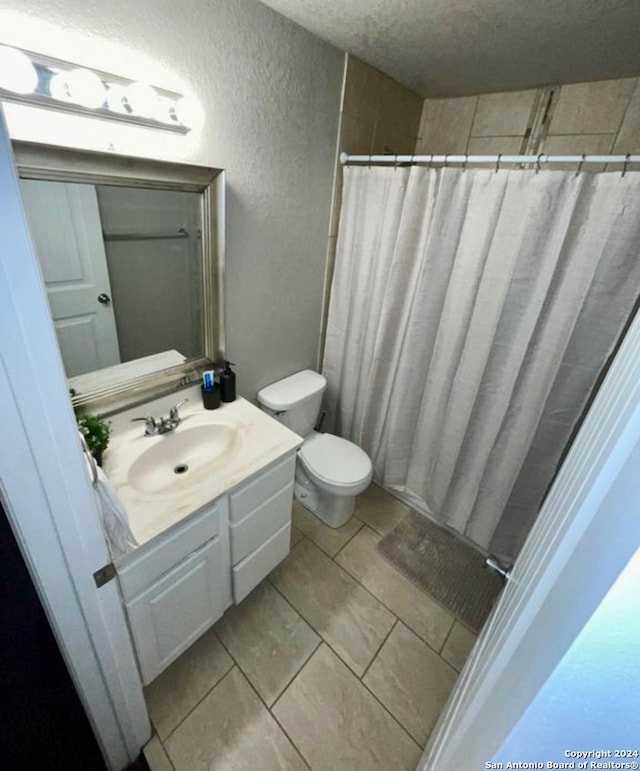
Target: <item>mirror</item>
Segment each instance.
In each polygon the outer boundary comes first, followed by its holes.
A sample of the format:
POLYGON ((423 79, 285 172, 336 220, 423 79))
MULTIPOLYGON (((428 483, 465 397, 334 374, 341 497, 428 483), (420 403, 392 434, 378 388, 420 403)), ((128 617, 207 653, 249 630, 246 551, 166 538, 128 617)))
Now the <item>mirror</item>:
POLYGON ((222 295, 224 174, 219 170, 15 142, 14 146, 25 210, 43 278, 65 368, 76 404, 84 404, 176 379, 224 354, 222 295))

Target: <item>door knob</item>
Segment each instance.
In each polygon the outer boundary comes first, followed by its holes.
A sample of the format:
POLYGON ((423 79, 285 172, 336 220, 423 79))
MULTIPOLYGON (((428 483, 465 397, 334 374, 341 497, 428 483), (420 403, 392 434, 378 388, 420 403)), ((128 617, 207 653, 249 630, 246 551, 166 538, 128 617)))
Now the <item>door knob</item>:
POLYGON ((105 293, 100 293, 97 298, 99 303, 106 305, 110 304, 111 303, 111 299, 109 295, 105 293))

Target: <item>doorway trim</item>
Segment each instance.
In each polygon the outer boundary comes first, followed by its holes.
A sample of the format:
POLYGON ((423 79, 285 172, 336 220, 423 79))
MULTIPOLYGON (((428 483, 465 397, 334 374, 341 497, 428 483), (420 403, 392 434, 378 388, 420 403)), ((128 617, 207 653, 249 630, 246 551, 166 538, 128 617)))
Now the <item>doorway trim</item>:
POLYGON ((99 516, 77 436, 77 429, 45 294, 22 207, 16 170, 4 118, 0 107, 0 169, 2 253, 0 257, 0 325, 5 332, 0 343, 0 401, 2 412, 2 451, 0 455, 0 489, 6 513, 63 656, 109 768, 118 771, 136 759, 150 735, 150 726, 133 648, 117 586, 113 581, 97 589, 92 574, 110 560, 99 522, 99 516))

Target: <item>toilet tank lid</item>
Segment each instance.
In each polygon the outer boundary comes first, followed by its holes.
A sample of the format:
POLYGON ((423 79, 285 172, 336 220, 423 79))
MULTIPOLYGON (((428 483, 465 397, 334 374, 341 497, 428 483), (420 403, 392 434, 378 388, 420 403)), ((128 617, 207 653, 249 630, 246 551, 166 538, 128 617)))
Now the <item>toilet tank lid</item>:
POLYGON ((326 379, 320 374, 311 370, 305 370, 294 374, 263 388, 258 392, 257 397, 259 403, 273 410, 287 410, 294 406, 310 399, 322 392, 326 387, 326 379))

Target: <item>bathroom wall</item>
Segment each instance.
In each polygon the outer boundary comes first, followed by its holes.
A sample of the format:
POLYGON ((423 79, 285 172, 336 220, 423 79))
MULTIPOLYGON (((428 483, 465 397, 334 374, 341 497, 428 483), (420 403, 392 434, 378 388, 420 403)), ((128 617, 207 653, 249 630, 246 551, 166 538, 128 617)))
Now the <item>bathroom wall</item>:
POLYGON ((338 157, 341 151, 352 153, 412 153, 419 134, 423 97, 395 81, 385 74, 353 56, 348 54, 340 118, 340 127, 336 159, 325 278, 325 311, 321 330, 320 359, 321 364, 329 290, 332 279, 342 193, 342 169, 338 157))
POLYGON ((0 11, 0 41, 140 80, 193 96, 203 105, 204 123, 185 137, 8 104, 6 114, 12 136, 23 139, 220 167, 227 169, 227 354, 237 364, 239 393, 253 399, 258 387, 299 369, 315 366, 322 304, 322 292, 344 61, 344 54, 254 0, 196 0, 179 4, 165 0, 141 0, 135 4, 122 0, 105 3, 96 0, 5 0, 0 11))
POLYGON ((480 154, 538 152, 554 154, 610 153, 623 154, 640 152, 640 78, 625 79, 568 85, 530 90, 447 99, 428 99, 424 101, 416 153, 459 153, 480 154))

